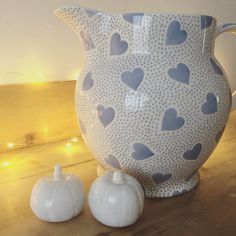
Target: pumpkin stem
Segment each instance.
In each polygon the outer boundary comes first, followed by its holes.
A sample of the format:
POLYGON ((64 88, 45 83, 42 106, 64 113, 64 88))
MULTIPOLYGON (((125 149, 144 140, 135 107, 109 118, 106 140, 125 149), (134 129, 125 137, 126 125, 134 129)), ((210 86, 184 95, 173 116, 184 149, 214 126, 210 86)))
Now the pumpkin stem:
POLYGON ((62 173, 61 167, 58 163, 57 165, 55 165, 54 169, 54 173, 53 177, 54 181, 59 181, 63 178, 62 173))
POLYGON ((116 171, 115 173, 114 171, 113 178, 113 182, 117 184, 121 184, 124 183, 124 177, 122 172, 120 171, 116 171))

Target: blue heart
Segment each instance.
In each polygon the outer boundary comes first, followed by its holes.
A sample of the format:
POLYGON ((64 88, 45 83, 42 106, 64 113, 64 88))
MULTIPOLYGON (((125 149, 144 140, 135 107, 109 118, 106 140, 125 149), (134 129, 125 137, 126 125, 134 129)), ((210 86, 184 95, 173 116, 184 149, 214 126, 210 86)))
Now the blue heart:
POLYGON ((121 167, 119 161, 112 155, 110 155, 106 158, 105 159, 106 163, 113 167, 113 168, 120 169, 121 169, 121 167))
POLYGON ((172 21, 169 25, 167 30, 166 41, 166 45, 177 45, 183 43, 187 38, 187 32, 185 30, 181 30, 181 26, 179 22, 177 21, 172 21))
POLYGON ((94 10, 90 9, 84 9, 84 10, 88 16, 89 17, 91 17, 97 14, 98 12, 94 10))
POLYGON ((184 125, 185 122, 183 118, 177 116, 177 112, 174 108, 170 108, 165 112, 162 123, 162 130, 167 130, 171 131, 172 130, 176 130, 180 128, 184 125))
POLYGON ((86 52, 87 51, 91 50, 95 48, 95 46, 91 38, 88 33, 83 32, 85 31, 80 31, 80 35, 82 39, 86 52))
POLYGON ((218 131, 215 137, 215 142, 218 143, 223 134, 225 126, 224 128, 218 131))
POLYGON ((201 29, 204 29, 210 27, 212 23, 213 19, 213 17, 204 15, 202 15, 201 18, 201 29))
POLYGON ((113 55, 120 55, 124 53, 125 53, 128 48, 128 43, 126 41, 122 41, 121 38, 120 34, 118 33, 114 33, 111 38, 110 47, 110 53, 111 57, 113 55))
POLYGON ((223 71, 221 69, 212 58, 210 58, 210 62, 212 66, 213 70, 215 74, 223 76, 221 75, 223 75, 223 71))
POLYGON ((164 174, 160 173, 156 173, 152 175, 152 179, 156 184, 160 184, 168 180, 172 177, 172 174, 164 174))
POLYGON ((206 99, 207 101, 203 104, 201 109, 203 113, 204 114, 209 115, 207 114, 212 114, 216 112, 217 112, 217 100, 216 96, 212 93, 208 93, 206 99))
POLYGON ((180 191, 178 190, 174 191, 171 196, 172 196, 172 197, 181 195, 188 192, 186 189, 181 190, 180 191))
POLYGON ((198 157, 202 149, 202 145, 201 143, 197 143, 192 149, 188 150, 185 153, 184 151, 183 157, 184 159, 189 160, 196 160, 198 157))
POLYGON ((188 67, 184 64, 183 63, 179 63, 176 68, 171 68, 168 70, 168 74, 170 77, 171 78, 177 81, 182 83, 189 84, 190 75, 190 71, 188 67))
POLYGON ((88 72, 85 77, 82 85, 82 90, 85 90, 86 91, 92 88, 94 83, 93 79, 92 78, 92 72, 88 72))
POLYGON ((115 112, 113 108, 110 107, 106 108, 102 105, 97 106, 98 116, 104 127, 107 127, 113 120, 115 116, 115 112))
POLYGON ((149 158, 153 156, 154 154, 147 146, 141 143, 135 143, 133 146, 134 152, 132 153, 132 157, 136 160, 144 160, 149 158))
POLYGON ((79 123, 80 129, 83 135, 86 135, 87 132, 86 128, 83 124, 81 120, 79 118, 79 123))
POLYGON ((130 23, 135 25, 139 25, 142 26, 143 24, 144 13, 126 13, 128 14, 123 14, 123 19, 130 23))
POLYGON ((124 71, 121 75, 121 79, 127 86, 136 91, 139 86, 141 83, 144 77, 144 73, 143 69, 139 68, 137 68, 132 71, 133 72, 128 71, 124 71))

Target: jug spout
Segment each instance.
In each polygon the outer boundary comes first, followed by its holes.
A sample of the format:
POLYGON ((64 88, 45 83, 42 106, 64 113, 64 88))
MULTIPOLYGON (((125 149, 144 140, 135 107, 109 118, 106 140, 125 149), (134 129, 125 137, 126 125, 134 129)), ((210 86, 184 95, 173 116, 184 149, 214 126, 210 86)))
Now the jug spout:
POLYGON ((75 7, 71 6, 65 6, 67 7, 62 7, 55 10, 54 12, 57 17, 61 19, 70 26, 73 30, 77 32, 81 30, 82 29, 86 29, 84 28, 89 27, 88 24, 89 17, 90 17, 98 13, 96 11, 91 9, 85 8, 78 6, 75 7))
POLYGON ((63 20, 66 23, 77 33, 79 37, 82 41, 84 45, 85 51, 89 51, 96 48, 93 41, 88 31, 90 31, 89 30, 93 24, 93 20, 92 22, 90 18, 91 18, 99 13, 95 10, 90 9, 77 6, 75 7, 68 6, 70 7, 63 7, 56 10, 55 11, 56 16, 63 20))

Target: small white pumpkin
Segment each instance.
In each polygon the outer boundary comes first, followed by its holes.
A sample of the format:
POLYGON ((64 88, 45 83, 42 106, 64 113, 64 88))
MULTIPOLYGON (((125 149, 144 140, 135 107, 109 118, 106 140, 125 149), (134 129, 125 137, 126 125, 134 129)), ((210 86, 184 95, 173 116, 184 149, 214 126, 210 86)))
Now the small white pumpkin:
POLYGON ((90 188, 88 200, 89 206, 92 213, 95 218, 100 222, 106 225, 114 227, 124 227, 132 224, 136 222, 141 215, 143 210, 144 202, 144 192, 141 186, 137 180, 133 177, 123 173, 120 171, 115 172, 107 174, 103 176, 97 178, 90 188))
POLYGON ((61 168, 58 164, 54 168, 54 175, 40 179, 33 187, 31 195, 30 206, 35 215, 41 219, 48 222, 60 222, 68 220, 76 216, 82 211, 84 203, 84 191, 83 186, 81 180, 77 176, 70 174, 62 174, 61 168))

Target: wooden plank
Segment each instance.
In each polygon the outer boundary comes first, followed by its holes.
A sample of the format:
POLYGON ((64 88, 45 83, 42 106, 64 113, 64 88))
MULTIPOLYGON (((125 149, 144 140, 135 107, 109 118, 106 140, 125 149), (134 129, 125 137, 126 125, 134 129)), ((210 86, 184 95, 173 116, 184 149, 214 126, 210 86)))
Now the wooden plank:
MULTIPOLYGON (((59 82, 42 83, 30 84, 25 84, 0 86, 0 131, 0 153, 4 151, 41 144, 53 142, 80 135, 80 132, 77 124, 75 110, 74 99, 75 81, 63 81, 59 82), (9 143, 14 143, 13 147, 8 147, 9 143)), ((229 126, 227 134, 224 135, 223 140, 227 140, 235 136, 236 132, 236 124, 231 122, 229 126)), ((236 119, 236 112, 232 112, 231 119, 236 119)))
POLYGON ((74 101, 74 97, 75 81, 64 81, 60 82, 56 82, 36 84, 24 84, 16 85, 0 86, 0 131, 1 129, 0 138, 0 152, 8 150, 12 148, 20 148, 45 143, 53 142, 71 137, 80 135, 80 134, 76 119, 74 101), (13 147, 8 147, 8 143, 14 143, 13 147))
MULTIPOLYGON (((6 154, 2 159, 10 161, 14 159, 16 162, 23 158, 22 163, 2 168, 0 171, 1 177, 0 182, 0 209, 2 213, 0 216, 0 235, 8 236, 17 234, 27 236, 81 235, 84 236, 88 235, 105 236, 131 235, 140 236, 146 235, 150 236, 154 235, 175 236, 236 236, 236 160, 235 156, 236 150, 236 138, 234 133, 229 139, 222 139, 209 160, 200 171, 201 181, 199 185, 192 191, 182 196, 166 199, 146 199, 143 215, 135 225, 121 229, 111 228, 103 225, 94 219, 88 207, 87 200, 83 212, 77 217, 67 222, 61 223, 46 223, 36 218, 31 211, 29 207, 29 200, 32 187, 39 178, 50 173, 54 164, 60 162, 66 171, 79 175, 85 184, 86 197, 92 181, 96 178, 96 164, 82 142, 78 142, 74 150, 66 154, 65 145, 68 141, 47 145, 40 146, 6 154)), ((232 113, 224 135, 228 138, 233 126, 235 128, 235 114, 232 113)))
POLYGON ((0 185, 6 183, 16 182, 21 180, 35 176, 47 175, 53 170, 53 166, 58 163, 66 167, 71 167, 76 166, 93 159, 85 144, 82 140, 82 138, 78 138, 78 141, 75 142, 73 138, 71 141, 71 139, 59 142, 43 145, 36 146, 26 149, 18 150, 1 154, 0 165, 0 185))

